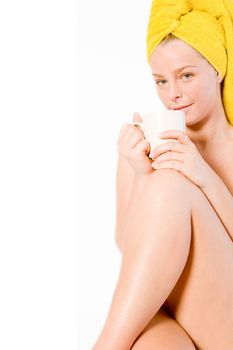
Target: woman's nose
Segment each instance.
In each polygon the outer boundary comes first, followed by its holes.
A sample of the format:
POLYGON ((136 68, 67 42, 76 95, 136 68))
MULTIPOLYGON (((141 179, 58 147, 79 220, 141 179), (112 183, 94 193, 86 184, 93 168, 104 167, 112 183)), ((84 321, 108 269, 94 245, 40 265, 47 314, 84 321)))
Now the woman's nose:
POLYGON ((176 101, 176 99, 182 97, 182 93, 180 89, 177 84, 172 84, 171 86, 170 84, 169 94, 170 98, 172 101, 176 101))

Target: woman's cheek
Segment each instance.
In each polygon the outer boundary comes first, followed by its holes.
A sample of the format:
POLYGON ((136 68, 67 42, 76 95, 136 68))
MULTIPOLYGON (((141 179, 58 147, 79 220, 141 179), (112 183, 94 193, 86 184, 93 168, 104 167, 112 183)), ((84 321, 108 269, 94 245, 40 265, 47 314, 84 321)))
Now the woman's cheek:
POLYGON ((163 90, 157 89, 157 94, 159 98, 164 104, 166 106, 170 105, 169 104, 169 97, 165 90, 163 90))

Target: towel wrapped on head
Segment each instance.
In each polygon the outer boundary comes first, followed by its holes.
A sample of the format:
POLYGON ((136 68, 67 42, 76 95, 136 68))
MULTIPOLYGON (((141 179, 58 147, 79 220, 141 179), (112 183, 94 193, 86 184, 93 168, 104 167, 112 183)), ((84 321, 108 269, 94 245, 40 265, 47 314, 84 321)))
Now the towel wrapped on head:
POLYGON ((222 84, 222 98, 226 116, 230 124, 233 125, 233 0, 152 0, 151 8, 147 30, 147 57, 149 65, 150 59, 154 49, 170 34, 172 34, 185 42, 201 53, 220 74, 223 79, 222 84))

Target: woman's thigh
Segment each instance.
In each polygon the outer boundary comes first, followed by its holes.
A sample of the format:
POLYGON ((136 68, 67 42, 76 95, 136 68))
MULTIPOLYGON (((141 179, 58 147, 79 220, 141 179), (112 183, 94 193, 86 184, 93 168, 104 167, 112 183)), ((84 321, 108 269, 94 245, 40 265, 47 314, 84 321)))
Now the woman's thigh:
POLYGON ((195 350, 196 348, 190 337, 186 331, 181 327, 177 321, 173 319, 167 310, 163 306, 152 319, 144 330, 137 339, 131 349, 134 350, 195 350))
POLYGON ((192 236, 189 254, 185 267, 177 283, 173 289, 167 300, 172 315, 178 322, 188 333, 192 338, 195 343, 197 348, 209 350, 210 349, 215 349, 227 350, 233 348, 233 335, 232 331, 233 319, 233 301, 232 297, 233 293, 233 246, 232 241, 217 214, 205 195, 197 186, 190 185, 190 198, 192 198, 192 236))
MULTIPOLYGON (((173 318, 178 322, 194 341, 196 348, 208 350, 217 349, 226 350, 233 349, 233 335, 232 331, 233 319, 233 245, 231 239, 217 214, 205 195, 198 187, 181 174, 173 170, 164 169, 154 173, 147 185, 151 188, 155 188, 158 194, 159 202, 164 211, 160 213, 164 223, 171 207, 178 208, 181 213, 185 212, 187 205, 192 207, 190 220, 191 226, 191 239, 187 262, 176 284, 167 298, 167 304, 171 313, 173 318), (174 195, 166 197, 164 195, 164 188, 176 194, 178 188, 182 200, 178 197, 174 201, 174 195), (169 199, 169 210, 167 210, 166 204, 169 199)), ((182 244, 182 237, 177 236, 177 244, 174 249, 182 244)), ((170 264, 169 257, 168 264, 170 264)))
MULTIPOLYGON (((173 170, 164 169, 153 176, 150 186, 157 185, 163 188, 176 189, 180 187, 180 196, 188 198, 187 203, 191 203, 192 209, 191 225, 192 227, 192 234, 189 255, 184 269, 180 277, 167 300, 172 317, 167 316, 167 322, 160 321, 164 315, 157 313, 139 337, 132 349, 137 350, 144 349, 149 350, 151 344, 151 349, 160 349, 159 341, 164 342, 172 337, 172 333, 176 337, 177 333, 170 331, 163 331, 163 325, 176 325, 175 329, 184 330, 180 333, 190 336, 195 344, 196 348, 209 350, 215 349, 227 350, 233 348, 233 336, 232 332, 233 316, 233 301, 232 297, 233 293, 233 247, 232 242, 222 223, 204 194, 200 189, 184 177, 173 170), (163 336, 167 333, 167 337, 163 336)), ((174 205, 179 206, 181 211, 185 201, 180 201, 178 197, 174 205)), ((172 341, 171 349, 175 349, 176 340, 172 341)), ((162 343, 161 349, 170 349, 162 343)), ((161 197, 159 201, 164 202, 166 198, 161 197)), ((166 205, 164 215, 166 217, 166 205)), ((180 346, 176 349, 182 349, 180 346)))

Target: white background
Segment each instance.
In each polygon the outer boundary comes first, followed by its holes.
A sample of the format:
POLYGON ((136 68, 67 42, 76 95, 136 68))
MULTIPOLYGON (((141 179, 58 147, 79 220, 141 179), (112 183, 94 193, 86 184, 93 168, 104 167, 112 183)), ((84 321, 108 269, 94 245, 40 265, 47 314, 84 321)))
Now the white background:
POLYGON ((78 197, 77 180, 78 176, 77 149, 77 132, 78 128, 77 111, 77 1, 42 0, 38 1, 26 0, 1 0, 0 13, 0 191, 0 350, 52 350, 68 349, 72 350, 77 348, 77 227, 78 197))
POLYGON ((0 349, 5 350, 21 349, 66 350, 90 350, 97 338, 106 318, 119 270, 120 256, 114 240, 115 210, 115 175, 117 159, 116 143, 121 124, 132 121, 133 112, 155 110, 157 102, 154 85, 146 58, 146 30, 151 1, 65 0, 17 1, 1 1, 0 21, 0 212, 0 349))

